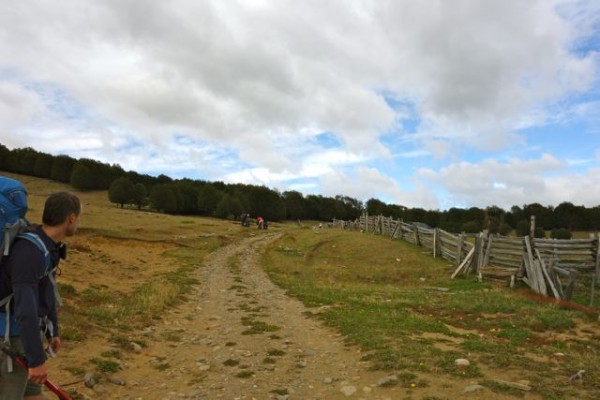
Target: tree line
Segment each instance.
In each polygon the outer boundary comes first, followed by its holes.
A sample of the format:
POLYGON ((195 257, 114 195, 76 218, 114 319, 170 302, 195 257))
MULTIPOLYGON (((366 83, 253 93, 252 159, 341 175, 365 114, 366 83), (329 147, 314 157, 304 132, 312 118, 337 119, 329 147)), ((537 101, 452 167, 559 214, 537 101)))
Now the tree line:
POLYGON ((507 234, 514 230, 519 235, 529 234, 529 220, 533 214, 536 218, 537 236, 542 236, 545 230, 553 230, 557 235, 576 230, 600 230, 600 206, 589 208, 564 202, 555 207, 533 203, 505 210, 496 206, 490 206, 484 209, 473 207, 467 209, 453 208, 446 210, 426 210, 422 208, 409 208, 401 205, 391 204, 372 198, 365 202, 343 195, 332 197, 317 195, 305 195, 297 191, 280 192, 264 186, 185 179, 173 179, 165 175, 153 176, 125 170, 117 164, 109 164, 86 158, 77 159, 64 155, 56 156, 37 151, 32 148, 18 148, 11 150, 0 143, 0 170, 34 176, 71 184, 75 188, 82 191, 107 190, 110 201, 121 207, 128 206, 150 209, 171 214, 212 216, 222 218, 237 218, 243 213, 249 213, 254 217, 261 216, 271 221, 292 220, 314 220, 329 221, 333 219, 354 220, 364 213, 400 218, 408 222, 419 222, 451 232, 462 232, 475 233, 487 229, 493 233, 507 234))

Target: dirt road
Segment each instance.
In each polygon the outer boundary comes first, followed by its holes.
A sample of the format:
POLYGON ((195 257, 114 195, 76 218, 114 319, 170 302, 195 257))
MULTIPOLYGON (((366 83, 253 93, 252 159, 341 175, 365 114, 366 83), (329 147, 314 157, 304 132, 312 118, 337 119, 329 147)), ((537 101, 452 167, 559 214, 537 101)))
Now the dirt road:
POLYGON ((394 391, 406 389, 379 387, 378 382, 386 373, 368 371, 368 365, 360 360, 361 354, 358 348, 345 345, 343 337, 307 314, 307 309, 298 300, 288 297, 283 290, 273 284, 257 264, 263 245, 277 237, 260 235, 221 248, 211 254, 197 270, 197 277, 200 283, 189 297, 189 301, 168 312, 156 326, 149 327, 143 332, 148 338, 148 347, 122 361, 126 369, 115 376, 124 381, 125 385, 115 385, 105 380, 91 389, 85 389, 81 392, 92 398, 137 399, 344 399, 350 398, 387 399, 398 398, 394 391))

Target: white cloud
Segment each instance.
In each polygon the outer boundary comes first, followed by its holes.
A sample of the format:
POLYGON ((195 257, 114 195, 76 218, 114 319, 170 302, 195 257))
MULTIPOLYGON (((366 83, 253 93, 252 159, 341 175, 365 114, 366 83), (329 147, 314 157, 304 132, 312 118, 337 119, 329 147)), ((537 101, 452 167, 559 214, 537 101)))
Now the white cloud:
MULTIPOLYGON (((460 160, 465 149, 491 151, 522 147, 528 140, 518 130, 579 117, 594 122, 598 133, 598 106, 595 98, 571 104, 572 98, 597 84, 600 61, 597 52, 577 50, 597 33, 600 7, 596 1, 554 0, 486 2, 466 0, 456 2, 311 0, 298 2, 290 0, 241 2, 175 0, 170 2, 65 0, 60 2, 5 0, 0 7, 0 128, 4 144, 16 146, 35 145, 39 150, 91 157, 136 170, 181 174, 193 171, 206 178, 252 180, 280 186, 297 179, 316 179, 318 189, 331 194, 340 187, 362 196, 377 190, 397 202, 438 206, 430 191, 417 182, 398 182, 394 173, 374 170, 372 162, 402 154, 403 159, 426 158, 460 160), (315 144, 314 136, 328 131, 342 143, 338 149, 324 149, 315 144), (392 148, 381 143, 383 134, 411 144, 410 149, 392 148), (387 104, 381 93, 408 105, 395 108, 387 104), (409 135, 399 123, 417 121, 409 135), (181 135, 190 139, 188 145, 174 142, 181 135), (45 93, 34 91, 33 86, 54 88, 45 93), (400 189, 415 186, 415 193, 400 189)), ((518 175, 507 164, 471 161, 421 173, 443 187, 460 201, 516 201, 526 197, 526 187, 543 188, 547 178, 540 169, 531 181, 505 181, 504 175, 518 175), (475 189, 464 188, 465 182, 451 179, 451 171, 480 182, 475 189), (447 173, 451 183, 435 179, 447 173), (476 195, 491 188, 490 196, 476 195)))
POLYGON ((11 131, 34 122, 35 115, 44 111, 45 107, 38 97, 34 94, 15 83, 9 82, 4 82, 0 81, 0 121, 2 121, 2 128, 7 131, 11 131))
POLYGON ((327 195, 332 196, 343 194, 365 201, 372 198, 376 198, 390 204, 397 204, 410 207, 419 207, 429 209, 437 209, 439 205, 438 201, 431 191, 423 185, 418 184, 415 190, 412 191, 401 188, 399 184, 392 178, 383 174, 375 168, 359 167, 349 173, 344 173, 340 171, 333 171, 322 178, 322 192, 327 195))
POLYGON ((557 205, 564 201, 568 201, 578 204, 584 204, 589 207, 599 205, 600 202, 591 187, 597 187, 600 183, 598 168, 592 168, 582 173, 564 172, 562 169, 566 163, 548 154, 544 154, 539 159, 529 160, 514 159, 504 162, 488 159, 478 163, 462 162, 451 164, 436 171, 429 169, 419 170, 419 176, 437 186, 442 187, 448 194, 449 204, 470 205, 484 208, 493 204, 508 210, 513 205, 530 204, 536 202, 546 205, 557 205))

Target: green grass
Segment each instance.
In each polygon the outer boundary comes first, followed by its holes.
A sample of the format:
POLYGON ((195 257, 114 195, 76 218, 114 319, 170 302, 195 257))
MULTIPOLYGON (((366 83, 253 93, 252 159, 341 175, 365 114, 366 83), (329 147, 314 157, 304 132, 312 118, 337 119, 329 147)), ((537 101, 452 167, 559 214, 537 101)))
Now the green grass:
MULTIPOLYGON (((481 366, 524 370, 532 381, 544 382, 552 388, 555 379, 552 365, 544 365, 530 358, 524 349, 535 355, 549 356, 560 351, 569 353, 572 357, 564 360, 561 368, 577 370, 584 359, 586 368, 592 371, 590 376, 600 376, 600 340, 582 342, 571 339, 565 344, 551 339, 547 332, 564 333, 572 332, 579 320, 592 321, 584 314, 549 303, 540 303, 526 296, 522 290, 510 290, 487 281, 480 284, 475 278, 450 280, 454 267, 441 259, 434 259, 420 248, 402 241, 371 235, 333 229, 321 230, 317 236, 310 230, 291 230, 270 245, 261 260, 270 278, 309 307, 329 306, 315 315, 347 337, 349 343, 360 346, 366 354, 363 359, 371 362, 372 368, 407 374, 400 384, 407 388, 407 382, 421 388, 428 383, 410 375, 419 372, 436 372, 462 379, 485 379, 481 366), (469 358, 471 365, 461 370, 453 362, 458 358, 469 358), (448 291, 432 290, 436 287, 448 288, 448 291)), ((590 390, 600 389, 600 384, 590 383, 590 390)), ((505 392, 506 388, 494 386, 494 391, 505 392)), ((535 385, 534 391, 545 386, 535 385)))
POLYGON ((111 373, 118 372, 121 368, 120 364, 117 362, 110 360, 101 359, 97 358, 93 358, 89 361, 95 365, 99 372, 111 373))

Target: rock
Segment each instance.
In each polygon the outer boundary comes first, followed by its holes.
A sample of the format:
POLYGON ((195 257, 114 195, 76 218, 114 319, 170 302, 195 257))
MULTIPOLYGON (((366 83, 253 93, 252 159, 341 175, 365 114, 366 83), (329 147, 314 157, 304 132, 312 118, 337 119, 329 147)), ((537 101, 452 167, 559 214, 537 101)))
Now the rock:
POLYGON ((106 394, 107 392, 107 388, 100 384, 96 384, 93 388, 94 392, 100 394, 106 394))
POLYGON ((397 375, 391 375, 381 378, 378 382, 378 386, 383 387, 387 387, 396 385, 398 383, 399 379, 397 375))
POLYGON ((499 384, 507 386, 513 388, 525 391, 530 391, 532 386, 518 382, 504 381, 505 380, 494 379, 495 382, 499 384))
POLYGON ((197 363, 199 372, 200 371, 208 371, 210 368, 210 364, 197 363))
POLYGON ((89 372, 85 374, 84 378, 84 382, 85 386, 89 388, 93 388, 95 386, 97 382, 96 376, 93 372, 89 372))
POLYGON ((130 342, 130 345, 134 352, 139 353, 141 353, 143 349, 138 343, 134 342, 130 342))
POLYGON ((324 378, 323 383, 328 384, 334 383, 333 382, 333 378, 329 377, 325 377, 327 378, 324 378))
POLYGON ((147 327, 140 333, 144 336, 152 336, 153 332, 153 331, 152 327, 147 327))
POLYGON ((463 391, 463 393, 470 393, 479 391, 485 389, 485 387, 481 385, 475 384, 476 385, 471 385, 466 387, 463 391))
POLYGON ((341 391, 344 395, 348 397, 353 395, 353 394, 357 392, 357 388, 354 386, 343 386, 341 389, 341 391))
POLYGON ((455 365, 456 365, 460 368, 465 368, 469 366, 470 365, 470 361, 469 360, 460 358, 455 360, 455 365))
POLYGON ((362 392, 366 394, 370 394, 372 392, 372 388, 368 386, 364 386, 366 387, 363 387, 362 392))
POLYGON ((119 385, 123 386, 125 385, 125 381, 119 377, 115 376, 112 376, 108 378, 109 382, 115 385, 119 385))

